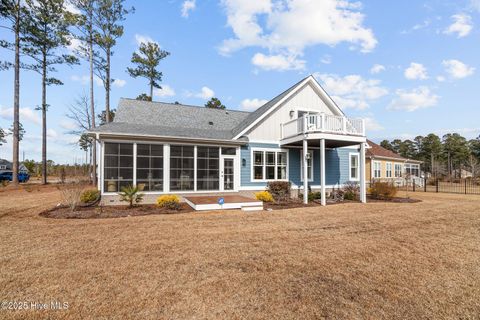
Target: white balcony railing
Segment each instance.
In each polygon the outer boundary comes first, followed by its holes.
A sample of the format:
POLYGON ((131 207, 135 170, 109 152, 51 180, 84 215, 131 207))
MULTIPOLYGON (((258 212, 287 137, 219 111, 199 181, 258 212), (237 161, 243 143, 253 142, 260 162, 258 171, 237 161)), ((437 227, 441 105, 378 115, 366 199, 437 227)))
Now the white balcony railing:
POLYGON ((324 114, 316 114, 314 115, 304 115, 303 117, 292 120, 281 125, 282 127, 282 139, 288 138, 302 134, 309 133, 329 133, 345 135, 365 136, 365 125, 363 119, 353 119, 341 116, 337 116, 324 114))

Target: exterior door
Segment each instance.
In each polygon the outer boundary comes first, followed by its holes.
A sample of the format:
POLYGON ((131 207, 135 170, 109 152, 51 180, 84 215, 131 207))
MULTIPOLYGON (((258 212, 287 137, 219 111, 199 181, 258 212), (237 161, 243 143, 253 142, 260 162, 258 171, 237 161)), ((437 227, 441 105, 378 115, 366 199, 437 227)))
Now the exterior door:
POLYGON ((235 188, 235 183, 234 179, 235 175, 234 173, 235 171, 234 164, 235 160, 236 159, 228 157, 230 158, 223 158, 222 179, 223 190, 226 191, 234 190, 235 188))

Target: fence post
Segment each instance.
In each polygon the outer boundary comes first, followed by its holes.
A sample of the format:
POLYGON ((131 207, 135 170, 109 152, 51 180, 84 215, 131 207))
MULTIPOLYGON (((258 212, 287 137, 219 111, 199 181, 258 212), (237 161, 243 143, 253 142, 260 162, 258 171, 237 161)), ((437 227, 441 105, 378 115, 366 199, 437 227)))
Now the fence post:
POLYGON ((427 179, 425 176, 424 181, 424 192, 427 192, 427 179))
POLYGON ((413 192, 417 191, 416 190, 416 184, 414 179, 413 181, 413 192))
POLYGON ((438 193, 439 187, 439 182, 437 177, 436 179, 436 193, 438 193))
POLYGON ((465 179, 465 194, 467 194, 467 179, 465 179))

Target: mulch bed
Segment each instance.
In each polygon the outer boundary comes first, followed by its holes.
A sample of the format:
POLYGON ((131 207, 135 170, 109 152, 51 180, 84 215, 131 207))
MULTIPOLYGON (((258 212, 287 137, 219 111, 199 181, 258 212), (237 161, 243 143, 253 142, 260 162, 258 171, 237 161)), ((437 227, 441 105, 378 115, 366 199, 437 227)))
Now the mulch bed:
POLYGON ((370 202, 381 202, 400 203, 415 203, 422 202, 422 200, 416 199, 399 197, 395 197, 391 199, 376 199, 369 197, 367 197, 367 201, 370 202))
POLYGON ((108 218, 116 218, 132 216, 139 216, 155 214, 172 214, 194 212, 194 211, 187 203, 181 203, 181 206, 179 210, 169 210, 152 205, 139 205, 129 209, 128 206, 103 206, 79 207, 73 212, 68 208, 63 206, 54 208, 40 213, 40 216, 48 218, 61 219, 85 219, 108 218))
POLYGON ((321 205, 315 201, 310 201, 307 205, 302 202, 304 201, 298 200, 291 200, 291 201, 275 203, 268 203, 264 202, 264 209, 267 210, 271 209, 272 210, 277 210, 288 209, 306 207, 313 207, 321 205))

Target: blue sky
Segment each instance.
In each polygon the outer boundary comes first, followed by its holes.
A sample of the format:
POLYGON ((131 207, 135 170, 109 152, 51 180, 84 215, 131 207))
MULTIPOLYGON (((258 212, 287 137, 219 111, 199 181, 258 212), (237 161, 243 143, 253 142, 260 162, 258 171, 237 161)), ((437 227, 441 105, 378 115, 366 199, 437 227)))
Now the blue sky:
MULTIPOLYGON (((120 97, 134 97, 149 90, 145 80, 130 78, 125 70, 130 64, 131 55, 141 41, 153 40, 172 54, 160 64, 164 75, 162 91, 157 91, 153 100, 201 105, 212 96, 218 97, 228 108, 252 110, 309 74, 313 74, 349 116, 365 118, 368 126, 368 136, 374 140, 400 138, 405 139, 434 132, 440 135, 454 131, 472 139, 480 134, 480 111, 478 99, 480 41, 480 0, 448 1, 411 1, 269 0, 190 0, 152 1, 126 2, 137 10, 125 20, 125 33, 115 48, 112 76, 116 79, 111 94, 111 105, 115 107, 120 97)), ((60 163, 80 161, 82 153, 73 143, 77 138, 66 134, 74 125, 65 116, 75 97, 88 92, 88 65, 83 62, 79 66, 59 68, 57 75, 66 84, 48 88, 48 101, 51 106, 48 115, 49 140, 48 158, 60 163)), ((40 77, 33 72, 21 72, 21 120, 27 132, 20 151, 29 159, 41 160, 41 139, 40 112, 34 110, 41 102, 40 77)), ((13 94, 13 71, 0 72, 0 127, 8 129, 11 125, 13 94)), ((95 86, 97 111, 104 108, 104 94, 102 86, 95 86)), ((11 158, 11 140, 0 148, 0 157, 11 158)), ((13 59, 9 51, 1 50, 1 59, 13 59)), ((9 34, 2 30, 0 36, 9 39, 9 34)))

